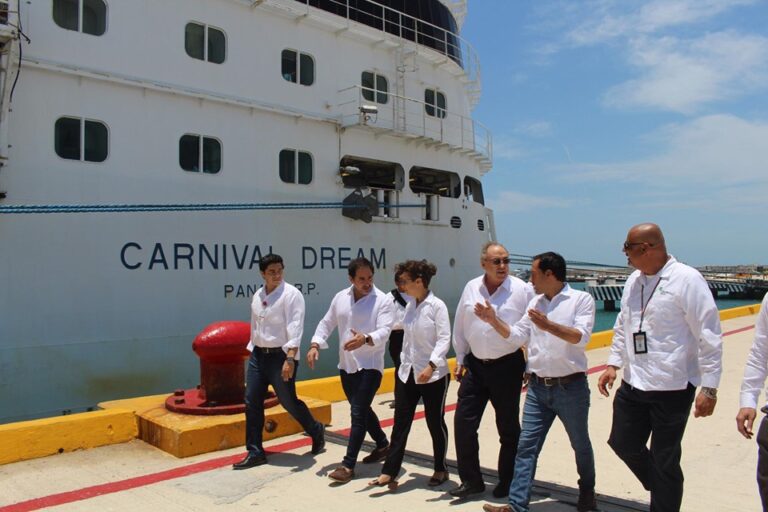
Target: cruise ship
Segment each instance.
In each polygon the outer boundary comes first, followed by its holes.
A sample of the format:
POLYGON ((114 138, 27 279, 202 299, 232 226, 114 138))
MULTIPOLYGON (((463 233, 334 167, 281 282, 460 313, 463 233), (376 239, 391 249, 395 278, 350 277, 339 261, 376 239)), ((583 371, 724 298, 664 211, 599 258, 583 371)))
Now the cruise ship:
MULTIPOLYGON (((383 290, 391 289, 393 264, 408 258, 426 258, 439 266, 433 287, 452 310, 465 282, 479 273, 479 247, 495 237, 492 211, 485 206, 481 177, 492 168, 492 134, 470 115, 480 96, 480 65, 473 48, 458 34, 468 6, 461 0, 9 0, 0 6, 0 423, 89 410, 103 400, 158 393, 196 385, 200 373, 191 345, 196 334, 212 321, 248 319, 251 296, 260 285, 258 258, 275 251, 286 260, 286 279, 301 289, 307 300, 305 339, 310 335, 336 291, 348 285, 345 266, 353 257, 366 256, 377 266, 376 283, 383 290)), ((302 379, 334 374, 333 357, 325 357, 323 371, 299 370, 302 379)))

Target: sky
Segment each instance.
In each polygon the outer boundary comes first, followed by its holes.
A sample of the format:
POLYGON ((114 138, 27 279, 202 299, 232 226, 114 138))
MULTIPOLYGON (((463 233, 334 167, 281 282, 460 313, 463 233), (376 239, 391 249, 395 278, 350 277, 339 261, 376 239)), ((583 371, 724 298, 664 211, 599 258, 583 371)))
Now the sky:
POLYGON ((627 263, 620 249, 629 227, 640 222, 654 222, 662 226, 670 253, 691 265, 768 264, 768 41, 768 0, 472 0, 461 33, 481 58, 483 95, 472 115, 493 133, 494 169, 483 178, 486 202, 495 212, 497 238, 513 253, 531 255, 551 249, 561 253, 566 259, 613 264, 627 263))

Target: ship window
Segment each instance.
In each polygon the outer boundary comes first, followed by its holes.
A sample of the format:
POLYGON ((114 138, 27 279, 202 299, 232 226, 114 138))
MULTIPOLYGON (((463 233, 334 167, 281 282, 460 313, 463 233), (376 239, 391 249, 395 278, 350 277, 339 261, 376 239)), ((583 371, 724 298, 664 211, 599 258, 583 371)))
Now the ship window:
POLYGON ((483 194, 482 185, 480 181, 474 178, 468 177, 464 177, 464 191, 465 195, 468 199, 480 204, 484 204, 484 198, 483 194))
POLYGON ((340 160, 340 174, 345 188, 365 188, 389 190, 402 190, 404 185, 404 171, 402 166, 397 163, 377 160, 354 156, 346 155, 340 160))
POLYGON ((426 114, 433 117, 444 118, 446 117, 446 98, 444 93, 435 89, 429 89, 425 89, 425 108, 426 114))
POLYGON ((282 75, 285 80, 295 83, 299 83, 308 87, 314 83, 314 59, 311 55, 287 49, 282 51, 282 75))
POLYGON ((409 181, 411 190, 415 193, 431 194, 444 197, 459 198, 461 191, 461 181, 459 175, 455 173, 441 170, 421 167, 412 167, 410 171, 409 181))
POLYGON ((290 149, 283 149, 279 155, 279 174, 282 181, 288 183, 308 184, 312 182, 313 168, 313 162, 311 154, 307 152, 290 149))
POLYGON ((102 162, 106 160, 108 153, 108 131, 106 125, 98 121, 86 120, 80 118, 62 117, 55 122, 55 151, 61 158, 94 162, 102 162))
POLYGON ((226 38, 224 32, 218 29, 203 24, 190 22, 185 26, 185 49, 187 54, 191 57, 197 59, 219 64, 223 63, 226 58, 226 38))
POLYGON ((221 146, 221 142, 217 139, 194 134, 185 134, 180 138, 179 147, 179 162, 182 169, 186 171, 195 172, 201 172, 211 174, 217 174, 221 169, 222 151, 221 146))
POLYGON ((103 0, 53 0, 53 18, 56 24, 65 29, 81 32, 97 36, 103 35, 106 29, 107 7, 103 0))
POLYGON ((364 99, 381 104, 386 104, 388 101, 388 83, 386 77, 370 71, 366 71, 362 73, 361 81, 362 89, 362 95, 364 99))

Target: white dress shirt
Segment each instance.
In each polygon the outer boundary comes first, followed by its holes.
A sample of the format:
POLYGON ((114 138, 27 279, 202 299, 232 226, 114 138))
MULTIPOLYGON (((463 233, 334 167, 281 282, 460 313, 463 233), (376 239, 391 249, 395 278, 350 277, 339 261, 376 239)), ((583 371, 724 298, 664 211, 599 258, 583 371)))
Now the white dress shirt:
POLYGON ((354 373, 362 369, 373 369, 383 373, 385 348, 393 321, 392 295, 383 292, 374 286, 370 293, 356 301, 354 299, 353 287, 351 286, 335 295, 327 312, 318 325, 311 342, 318 344, 321 349, 328 348, 327 340, 334 328, 338 328, 339 338, 339 361, 338 368, 348 373, 354 373), (344 350, 344 344, 354 336, 353 330, 371 337, 374 346, 366 344, 352 351, 344 350))
POLYGON ((762 302, 761 307, 756 323, 755 337, 747 361, 741 388, 740 407, 745 408, 754 408, 756 409, 762 386, 764 385, 768 371, 768 294, 766 294, 762 302))
POLYGON ((559 337, 542 330, 532 322, 527 312, 520 321, 512 327, 510 337, 515 348, 527 343, 528 350, 527 371, 541 377, 562 377, 576 373, 588 371, 588 364, 585 348, 591 336, 595 317, 595 301, 588 293, 572 289, 566 282, 561 291, 549 301, 544 294, 536 296, 529 304, 527 310, 534 309, 547 315, 549 320, 565 326, 577 329, 581 334, 581 340, 576 344, 572 344, 559 337))
POLYGON ((679 262, 672 255, 656 276, 646 276, 638 270, 632 273, 625 284, 621 301, 621 310, 614 327, 613 342, 607 364, 624 368, 624 380, 634 387, 644 391, 668 391, 685 389, 690 381, 692 385, 717 388, 721 377, 722 343, 721 329, 717 307, 705 280, 697 270, 679 262), (642 304, 646 306, 641 330, 646 334, 647 354, 635 354, 633 333, 640 331, 642 304))
POLYGON ((392 330, 403 330, 403 320, 405 315, 405 311, 408 304, 413 299, 408 295, 404 293, 400 292, 401 297, 406 301, 406 306, 403 306, 396 300, 393 292, 389 292, 389 297, 393 303, 393 321, 392 330))
POLYGON ((406 383, 412 369, 415 380, 421 372, 428 366, 430 361, 437 366, 428 382, 434 382, 442 378, 448 373, 447 354, 449 350, 451 338, 450 323, 447 307, 443 301, 430 292, 427 296, 418 306, 415 300, 410 300, 407 305, 404 318, 404 333, 402 353, 398 376, 402 382, 406 383))
POLYGON ((526 313, 526 307, 534 295, 533 288, 520 279, 509 275, 491 296, 488 292, 483 275, 468 282, 463 291, 457 307, 454 323, 453 341, 457 364, 463 365, 466 354, 471 352, 477 359, 496 359, 512 353, 517 350, 508 339, 503 338, 492 326, 475 315, 474 308, 476 303, 485 304, 486 300, 491 304, 497 316, 511 327, 526 313))
POLYGON ((305 309, 305 303, 302 293, 296 288, 290 284, 282 282, 271 293, 267 294, 263 286, 254 294, 251 305, 250 338, 247 348, 251 352, 255 346, 266 348, 282 347, 285 352, 292 348, 296 349, 295 359, 299 357, 299 349, 302 338, 305 309))

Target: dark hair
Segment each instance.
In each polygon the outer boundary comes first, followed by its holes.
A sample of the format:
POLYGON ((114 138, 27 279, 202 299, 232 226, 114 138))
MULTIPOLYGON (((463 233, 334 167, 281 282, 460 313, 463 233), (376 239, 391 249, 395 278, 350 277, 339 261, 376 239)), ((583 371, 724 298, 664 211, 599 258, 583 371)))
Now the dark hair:
POLYGON ((279 255, 270 253, 263 257, 259 261, 259 268, 261 272, 265 272, 270 265, 279 263, 284 269, 284 265, 283 258, 279 255))
POLYGON ((402 262, 395 265, 394 270, 394 279, 396 283, 404 271, 402 262))
POLYGON ((358 269, 362 267, 368 267, 371 271, 372 275, 375 271, 373 265, 368 259, 363 257, 359 257, 351 261, 348 266, 348 273, 349 277, 354 278, 358 269))
POLYGON ((533 261, 539 261, 539 269, 543 272, 548 270, 552 271, 557 280, 564 283, 566 279, 566 263, 564 258, 556 252, 544 252, 533 257, 533 261))
POLYGON ((428 288, 432 277, 437 273, 437 267, 426 260, 409 260, 398 265, 402 268, 402 273, 407 273, 413 279, 421 278, 425 288, 428 288))

